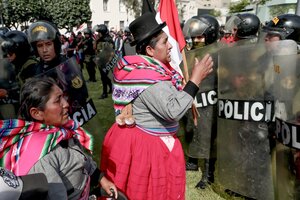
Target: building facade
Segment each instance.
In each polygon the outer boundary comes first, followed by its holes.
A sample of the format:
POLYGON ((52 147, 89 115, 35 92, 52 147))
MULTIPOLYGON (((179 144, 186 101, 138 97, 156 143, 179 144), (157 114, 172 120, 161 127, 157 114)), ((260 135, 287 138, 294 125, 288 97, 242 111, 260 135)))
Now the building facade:
MULTIPOLYGON (((120 30, 120 29, 124 30, 124 28, 130 24, 130 22, 134 20, 134 16, 133 12, 128 10, 125 6, 123 2, 127 0, 90 0, 90 5, 92 13, 91 26, 93 27, 98 24, 106 24, 109 29, 120 30)), ((226 23, 226 17, 228 16, 230 4, 232 2, 237 2, 240 0, 173 0, 176 1, 179 17, 181 22, 183 22, 194 16, 198 14, 211 12, 213 10, 219 12, 219 16, 217 16, 218 22, 222 25, 226 23)), ((256 5, 254 0, 252 0, 252 4, 250 6, 246 7, 245 12, 249 12, 256 13, 262 22, 270 20, 274 16, 271 16, 270 11, 271 7, 276 5, 291 4, 296 4, 298 0, 273 0, 267 1, 265 5, 256 5)), ((295 9, 288 12, 291 13, 295 13, 295 9)), ((156 5, 158 4, 159 0, 156 0, 156 5)))
MULTIPOLYGON (((120 30, 120 29, 124 30, 124 28, 130 24, 130 22, 134 20, 134 14, 126 8, 123 2, 127 0, 90 0, 90 5, 92 13, 91 26, 93 27, 98 24, 106 24, 109 29, 120 30)), ((221 23, 225 17, 228 12, 228 9, 230 0, 173 0, 177 2, 177 7, 180 20, 182 22, 198 14, 200 9, 208 9, 212 10, 214 9, 220 11, 222 15, 218 19, 221 23)), ((156 4, 158 4, 158 0, 156 0, 156 4)))
POLYGON ((92 22, 91 26, 93 27, 98 24, 106 24, 109 29, 113 29, 116 31, 122 29, 123 31, 125 27, 129 25, 129 24, 134 18, 133 13, 127 10, 123 2, 124 0, 90 0, 90 5, 92 13, 91 24, 92 22))
MULTIPOLYGON (((281 6, 288 5, 293 5, 288 11, 288 13, 293 14, 297 13, 296 12, 296 8, 297 0, 271 0, 269 1, 268 1, 263 5, 252 4, 246 7, 244 12, 256 14, 260 19, 262 23, 264 23, 271 20, 271 19, 276 16, 272 16, 271 9, 279 5, 281 6)), ((284 14, 286 13, 282 13, 280 14, 284 14)))

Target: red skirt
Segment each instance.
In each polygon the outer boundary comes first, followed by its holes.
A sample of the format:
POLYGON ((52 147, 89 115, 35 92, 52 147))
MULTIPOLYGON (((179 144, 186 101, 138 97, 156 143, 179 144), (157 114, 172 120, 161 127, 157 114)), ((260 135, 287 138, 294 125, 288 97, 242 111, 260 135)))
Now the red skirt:
POLYGON ((130 200, 166 200, 185 199, 185 185, 186 181, 185 176, 185 163, 183 150, 179 139, 175 137, 175 143, 171 153, 163 141, 159 137, 148 134, 135 127, 130 128, 126 127, 121 127, 114 123, 106 135, 103 143, 101 159, 101 170, 105 172, 107 177, 108 178, 115 183, 119 190, 125 193, 130 200))

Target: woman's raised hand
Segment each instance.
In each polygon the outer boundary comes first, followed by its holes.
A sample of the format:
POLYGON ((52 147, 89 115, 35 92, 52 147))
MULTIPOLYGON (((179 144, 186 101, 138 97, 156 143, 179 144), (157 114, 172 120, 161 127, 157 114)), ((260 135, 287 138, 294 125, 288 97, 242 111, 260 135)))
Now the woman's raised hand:
POLYGON ((211 72, 212 74, 213 68, 213 62, 212 57, 208 54, 206 54, 199 62, 198 58, 195 58, 195 63, 193 67, 192 72, 190 79, 192 82, 199 86, 199 85, 203 79, 205 79, 211 72))

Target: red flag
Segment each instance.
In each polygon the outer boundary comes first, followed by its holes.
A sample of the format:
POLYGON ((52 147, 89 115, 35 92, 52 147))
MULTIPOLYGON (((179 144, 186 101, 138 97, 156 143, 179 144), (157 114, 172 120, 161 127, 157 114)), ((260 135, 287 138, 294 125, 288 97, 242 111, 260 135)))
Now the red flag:
POLYGON ((158 7, 158 11, 156 17, 156 21, 157 19, 158 23, 166 22, 168 28, 164 29, 164 30, 169 37, 169 41, 172 45, 173 47, 171 51, 171 58, 172 56, 171 66, 182 74, 181 70, 179 67, 180 62, 181 64, 182 58, 181 52, 184 47, 185 47, 186 43, 180 24, 178 15, 178 11, 175 4, 174 0, 160 0, 159 6, 158 7))
POLYGON ((166 22, 170 32, 171 36, 177 41, 179 45, 180 51, 183 49, 186 44, 182 30, 180 24, 178 15, 178 11, 175 4, 174 0, 160 0, 160 3, 158 8, 158 12, 160 12, 160 17, 163 22, 165 21, 166 22))

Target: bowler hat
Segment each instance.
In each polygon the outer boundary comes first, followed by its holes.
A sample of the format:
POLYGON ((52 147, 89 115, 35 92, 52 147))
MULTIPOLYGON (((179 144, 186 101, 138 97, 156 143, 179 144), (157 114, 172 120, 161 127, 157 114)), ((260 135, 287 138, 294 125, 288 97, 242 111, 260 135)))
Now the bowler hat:
POLYGON ((146 12, 141 16, 134 20, 129 26, 129 28, 135 40, 130 43, 132 46, 142 42, 143 41, 158 33, 166 26, 166 22, 161 23, 163 24, 158 24, 155 18, 155 14, 150 12, 146 12))

